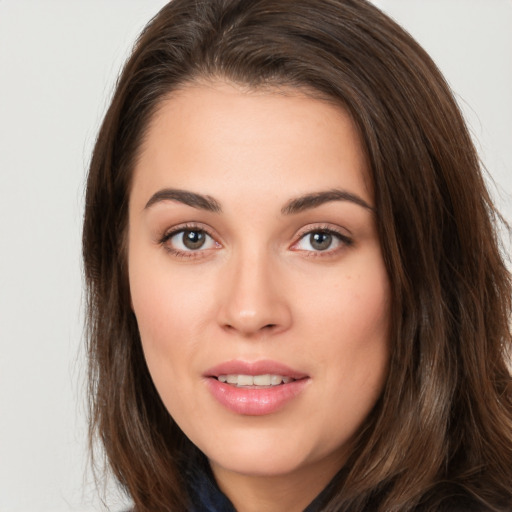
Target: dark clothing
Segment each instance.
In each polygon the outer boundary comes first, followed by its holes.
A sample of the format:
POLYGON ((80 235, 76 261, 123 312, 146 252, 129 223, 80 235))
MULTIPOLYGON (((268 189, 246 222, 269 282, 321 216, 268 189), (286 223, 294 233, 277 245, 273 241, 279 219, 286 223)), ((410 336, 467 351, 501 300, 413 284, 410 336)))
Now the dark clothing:
POLYGON ((220 490, 213 479, 213 477, 204 470, 196 468, 189 477, 189 494, 192 500, 190 512, 237 512, 228 499, 220 490))
MULTIPOLYGON (((190 504, 186 512, 237 512, 233 505, 217 486, 208 462, 205 456, 196 450, 188 458, 184 475, 187 485, 190 504)), ((502 512, 512 512, 512 508, 506 505, 502 508, 490 509, 480 503, 466 491, 455 484, 440 484, 423 498, 414 510, 418 512, 429 512, 433 511, 440 512, 490 512, 490 510, 498 510, 502 512)), ((319 495, 305 508, 303 512, 322 512, 330 497, 336 493, 335 489, 346 476, 346 472, 342 469, 319 495)), ((383 495, 374 497, 368 505, 366 510, 370 511, 378 509, 377 503, 381 503, 383 495)))
MULTIPOLYGON (((218 487, 209 468, 196 468, 189 478, 189 492, 192 499, 192 507, 189 512, 236 512, 235 508, 229 500, 221 491, 218 487)), ((307 506, 304 512, 320 512, 324 497, 330 488, 329 485, 316 499, 307 506)))

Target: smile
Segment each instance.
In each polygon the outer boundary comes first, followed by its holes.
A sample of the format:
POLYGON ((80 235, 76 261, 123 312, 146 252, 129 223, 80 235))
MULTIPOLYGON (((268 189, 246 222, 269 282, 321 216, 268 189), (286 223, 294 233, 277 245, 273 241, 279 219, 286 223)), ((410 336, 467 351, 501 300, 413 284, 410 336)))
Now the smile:
POLYGON ((287 384, 296 379, 280 375, 270 374, 255 375, 233 374, 229 374, 227 375, 219 375, 217 378, 219 382, 225 383, 239 387, 261 387, 265 388, 287 384))
POLYGON ((295 401, 308 386, 311 380, 307 374, 300 372, 280 363, 273 361, 263 361, 249 362, 237 360, 233 360, 221 364, 209 370, 205 375, 208 390, 216 401, 231 412, 241 415, 258 416, 271 414, 279 411, 295 401))

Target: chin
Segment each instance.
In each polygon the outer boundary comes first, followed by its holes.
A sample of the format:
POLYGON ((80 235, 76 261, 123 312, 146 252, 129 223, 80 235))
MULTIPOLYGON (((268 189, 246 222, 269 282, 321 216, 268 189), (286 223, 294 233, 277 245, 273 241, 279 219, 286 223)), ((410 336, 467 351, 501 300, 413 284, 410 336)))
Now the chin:
POLYGON ((211 465, 216 465, 226 470, 240 474, 265 477, 282 476, 293 473, 322 460, 326 460, 332 457, 340 464, 340 446, 330 446, 328 441, 322 446, 312 442, 313 437, 310 432, 306 431, 254 428, 228 432, 224 430, 224 435, 203 444, 197 442, 197 445, 210 461, 211 465))
POLYGON ((306 461, 299 455, 295 453, 286 453, 275 451, 266 454, 260 450, 255 450, 236 452, 230 451, 220 454, 213 454, 213 457, 208 457, 211 464, 221 467, 227 471, 243 475, 263 477, 275 477, 287 475, 295 472, 305 465, 307 465, 306 461))

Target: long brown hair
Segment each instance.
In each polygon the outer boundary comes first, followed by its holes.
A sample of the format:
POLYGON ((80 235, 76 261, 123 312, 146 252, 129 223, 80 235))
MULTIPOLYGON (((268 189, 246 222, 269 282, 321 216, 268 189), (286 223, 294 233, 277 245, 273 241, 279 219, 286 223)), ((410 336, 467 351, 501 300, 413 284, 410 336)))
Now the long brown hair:
POLYGON ((391 353, 389 376, 380 399, 358 435, 356 447, 323 509, 327 511, 391 511, 463 509, 512 510, 512 383, 507 361, 511 351, 511 279, 500 252, 495 223, 500 219, 485 188, 478 158, 464 122, 447 84, 428 55, 406 32, 366 0, 173 0, 146 26, 124 68, 96 142, 88 176, 83 237, 83 252, 87 292, 87 325, 90 372, 91 440, 100 438, 115 476, 133 499, 138 512, 186 510, 188 501, 182 468, 195 449, 167 412, 153 385, 144 360, 135 318, 131 310, 125 244, 131 174, 148 122, 164 97, 180 86, 198 79, 221 78, 254 88, 286 85, 313 92, 349 110, 359 129, 374 186, 380 240, 392 288, 391 353))

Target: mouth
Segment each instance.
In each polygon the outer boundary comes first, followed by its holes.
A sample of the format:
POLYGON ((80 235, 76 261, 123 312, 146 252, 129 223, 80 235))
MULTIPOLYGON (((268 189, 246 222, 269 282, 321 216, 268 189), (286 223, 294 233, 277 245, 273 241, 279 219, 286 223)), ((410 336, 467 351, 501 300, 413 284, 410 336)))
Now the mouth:
POLYGON ((271 414, 282 409, 302 393, 311 378, 306 374, 274 361, 265 361, 249 362, 234 360, 216 366, 204 374, 210 391, 214 398, 222 405, 231 411, 238 414, 256 416, 271 414))
POLYGON ((308 378, 307 374, 275 361, 267 360, 254 361, 232 360, 220 364, 208 370, 203 376, 216 379, 220 382, 225 383, 239 387, 255 386, 260 387, 271 387, 286 384, 298 380, 308 378))
POLYGON ((216 379, 220 382, 235 386, 236 387, 253 389, 264 388, 269 388, 289 383, 297 380, 287 376, 272 374, 249 375, 239 374, 228 374, 226 375, 219 375, 216 379))

